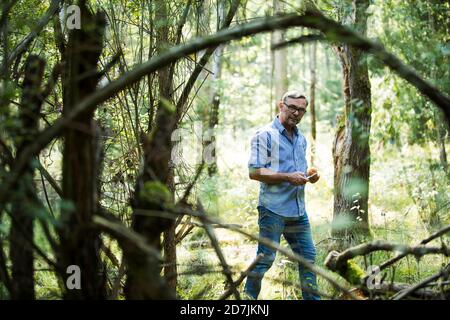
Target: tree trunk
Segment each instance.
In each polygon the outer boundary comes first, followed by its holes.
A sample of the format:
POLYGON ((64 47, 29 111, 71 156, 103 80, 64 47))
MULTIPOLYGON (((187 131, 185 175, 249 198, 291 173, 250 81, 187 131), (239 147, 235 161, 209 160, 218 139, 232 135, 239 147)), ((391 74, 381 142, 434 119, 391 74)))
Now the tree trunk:
MULTIPOLYGON (((273 69, 274 78, 275 86, 275 102, 281 99, 283 94, 287 91, 288 86, 287 69, 287 49, 280 49, 278 50, 272 51, 273 69)), ((274 30, 271 35, 271 43, 274 44, 282 42, 284 39, 284 30, 274 30)), ((274 15, 283 13, 284 3, 279 0, 274 0, 273 4, 274 8, 274 15)), ((275 114, 278 114, 278 109, 279 108, 275 107, 275 114)))
POLYGON ((448 127, 445 121, 445 119, 444 115, 440 110, 436 110, 435 113, 436 136, 437 137, 436 142, 439 149, 439 157, 441 165, 443 169, 447 174, 448 172, 448 164, 446 148, 446 143, 448 131, 448 127))
MULTIPOLYGON (((34 230, 33 226, 35 213, 33 209, 36 209, 35 200, 37 198, 34 180, 34 168, 30 165, 17 184, 17 191, 12 203, 11 215, 12 219, 10 233, 10 255, 12 264, 11 299, 25 299, 30 300, 35 298, 34 281, 34 270, 33 245, 34 230)), ((45 65, 45 61, 38 56, 30 55, 26 62, 20 113, 20 124, 19 131, 16 138, 17 156, 21 154, 22 150, 32 143, 33 139, 39 130, 38 123, 42 103, 41 94, 41 87, 45 65)))
POLYGON ((207 152, 208 156, 210 156, 208 168, 208 175, 211 177, 216 174, 218 171, 216 155, 216 141, 215 130, 219 122, 220 91, 222 91, 218 87, 217 83, 220 78, 221 70, 221 56, 223 51, 223 47, 221 45, 216 51, 214 59, 213 71, 215 72, 213 76, 215 85, 214 90, 211 96, 211 110, 209 115, 208 124, 208 131, 209 141, 207 141, 208 148, 207 152))
MULTIPOLYGON (((191 91, 195 82, 213 54, 218 51, 222 52, 223 49, 216 46, 208 48, 198 62, 190 76, 176 104, 175 127, 178 125, 187 103, 189 94, 191 91)), ((165 275, 170 287, 174 289, 176 288, 177 276, 176 243, 174 243, 176 226, 172 224, 167 231, 164 232, 164 244, 165 260, 166 266, 164 272, 165 275)), ((221 0, 219 3, 219 19, 218 24, 221 29, 229 27, 234 16, 237 11, 239 4, 239 0, 234 0, 230 5, 227 15, 225 17, 225 5, 221 0)), ((220 100, 216 99, 212 99, 217 103, 217 106, 213 106, 213 110, 210 115, 208 123, 205 127, 214 127, 218 122, 218 109, 220 100)), ((215 139, 214 134, 212 134, 212 139, 209 145, 214 145, 215 139)), ((217 72, 213 72, 220 78, 220 65, 217 72)), ((173 168, 170 168, 171 173, 171 177, 173 177, 173 168)), ((215 151, 213 148, 212 153, 215 159, 215 151)), ((172 193, 174 193, 174 187, 171 186, 172 193)), ((172 150, 172 146, 170 146, 170 150, 172 150)), ((208 118, 206 113, 206 118, 208 118)))
MULTIPOLYGON (((165 262, 164 271, 164 276, 169 288, 176 292, 178 281, 177 255, 176 246, 177 244, 175 239, 176 235, 176 226, 175 220, 171 220, 170 225, 168 229, 164 231, 163 236, 164 262, 165 262)), ((174 168, 170 166, 169 171, 169 175, 167 183, 170 192, 171 198, 171 202, 175 204, 174 168)), ((170 147, 171 152, 173 147, 170 147)))
MULTIPOLYGON (((151 215, 151 211, 163 212, 166 206, 173 204, 173 196, 167 186, 170 181, 170 171, 169 164, 171 153, 171 134, 175 126, 174 110, 167 104, 170 103, 171 85, 169 78, 170 67, 166 67, 159 70, 158 74, 159 92, 160 97, 156 117, 156 125, 150 137, 143 136, 144 169, 137 182, 135 190, 135 195, 132 201, 133 209, 132 228, 147 239, 149 245, 161 253, 161 234, 170 229, 174 221, 167 218, 151 215)), ((125 293, 128 299, 172 299, 176 297, 174 291, 160 275, 161 266, 158 260, 153 257, 134 251, 123 251, 127 267, 127 278, 125 293)), ((155 4, 155 17, 157 28, 157 53, 164 51, 168 43, 168 12, 167 3, 162 0, 157 0, 155 4)), ((173 272, 172 267, 164 272, 173 272)))
MULTIPOLYGON (((175 225, 174 220, 168 219, 169 227, 163 231, 163 237, 164 259, 165 265, 163 270, 165 279, 169 288, 175 293, 177 285, 177 261, 175 237, 175 225)), ((156 27, 157 31, 156 42, 157 40, 158 54, 171 44, 171 39, 169 39, 169 28, 168 23, 169 19, 167 7, 167 4, 157 1, 156 20, 158 22, 164 21, 164 25, 160 27, 156 27)), ((173 105, 174 103, 173 99, 171 95, 173 88, 174 65, 173 68, 169 67, 164 68, 158 71, 159 97, 159 108, 163 107, 164 100, 173 105)), ((173 167, 168 167, 167 178, 165 178, 165 182, 171 195, 171 201, 174 202, 174 192, 175 192, 173 176, 173 167)), ((174 127, 173 119, 173 115, 169 115, 171 124, 167 131, 172 131, 174 127)), ((169 154, 172 152, 171 144, 168 144, 169 154)))
MULTIPOLYGON (((308 58, 306 52, 306 45, 304 44, 301 45, 302 52, 301 56, 302 60, 301 68, 303 72, 302 85, 302 91, 305 92, 307 91, 307 72, 306 70, 307 66, 307 62, 308 58)), ((305 35, 307 33, 309 29, 302 27, 302 32, 301 30, 302 35, 305 35)))
MULTIPOLYGON (((211 108, 208 119, 208 132, 209 140, 207 142, 211 149, 207 152, 211 158, 208 167, 208 174, 210 177, 217 174, 218 167, 217 169, 216 148, 215 150, 216 144, 215 129, 219 122, 219 111, 221 91, 220 82, 222 71, 222 58, 224 47, 224 45, 219 45, 216 49, 213 55, 212 68, 212 78, 210 99, 211 103, 211 108)), ((219 8, 219 17, 218 26, 222 25, 225 19, 225 6, 222 0, 218 2, 219 8)))
POLYGON ((316 117, 315 98, 316 76, 316 42, 313 42, 310 48, 311 49, 310 56, 310 72, 311 76, 310 91, 310 95, 309 106, 311 117, 311 134, 312 138, 311 145, 311 166, 314 166, 315 155, 316 139, 316 117))
MULTIPOLYGON (((368 205, 370 162, 370 151, 369 142, 371 119, 371 94, 367 63, 362 51, 347 45, 337 48, 339 58, 343 69, 344 87, 345 111, 337 131, 333 150, 335 168, 333 225, 332 232, 334 237, 342 239, 345 245, 354 241, 358 241, 357 235, 366 236, 370 234, 368 218, 368 205)), ((353 26, 361 34, 366 34, 367 24, 367 15, 365 11, 369 5, 369 0, 354 0, 354 9, 355 7, 353 26)))
MULTIPOLYGON (((93 119, 94 113, 85 113, 81 119, 70 126, 64 134, 63 171, 63 199, 68 202, 62 211, 61 215, 59 264, 64 270, 71 265, 79 266, 81 273, 81 289, 67 289, 64 295, 68 299, 105 299, 105 277, 99 252, 101 242, 98 229, 91 228, 92 218, 98 211, 98 175, 99 159, 97 131, 97 125, 93 119)), ((106 21, 103 13, 92 14, 86 7, 85 1, 79 1, 82 22, 79 30, 75 29, 70 31, 68 43, 64 55, 65 65, 63 77, 63 117, 71 112, 74 106, 95 91, 98 83, 97 67, 103 44, 103 37, 106 21)), ((70 274, 63 274, 65 283, 70 274)))

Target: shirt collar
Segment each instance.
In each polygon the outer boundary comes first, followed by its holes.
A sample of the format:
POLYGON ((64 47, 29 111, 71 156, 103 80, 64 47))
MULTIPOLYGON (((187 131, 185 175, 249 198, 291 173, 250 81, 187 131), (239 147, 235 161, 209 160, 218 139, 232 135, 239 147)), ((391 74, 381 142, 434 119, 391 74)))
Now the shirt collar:
MULTIPOLYGON (((274 120, 272 125, 277 129, 278 129, 281 134, 285 131, 286 131, 285 127, 282 125, 279 119, 279 116, 277 115, 274 120)), ((296 125, 294 128, 294 131, 295 135, 298 135, 298 129, 296 125)))

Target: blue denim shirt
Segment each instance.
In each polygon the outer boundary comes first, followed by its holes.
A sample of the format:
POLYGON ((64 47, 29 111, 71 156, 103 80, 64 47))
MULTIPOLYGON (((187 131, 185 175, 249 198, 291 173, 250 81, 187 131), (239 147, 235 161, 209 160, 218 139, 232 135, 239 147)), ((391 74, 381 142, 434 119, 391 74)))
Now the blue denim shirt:
MULTIPOLYGON (((305 138, 301 132, 295 127, 294 134, 292 140, 287 136, 289 135, 277 116, 272 123, 258 130, 251 140, 251 153, 248 165, 249 168, 267 168, 273 171, 285 173, 299 171, 306 173, 307 169, 306 152, 307 143, 305 138)), ((287 182, 283 182, 279 184, 267 184, 260 181, 260 189, 258 206, 263 206, 273 212, 285 217, 294 217, 303 216, 305 212, 304 190, 305 186, 294 186, 287 182)))

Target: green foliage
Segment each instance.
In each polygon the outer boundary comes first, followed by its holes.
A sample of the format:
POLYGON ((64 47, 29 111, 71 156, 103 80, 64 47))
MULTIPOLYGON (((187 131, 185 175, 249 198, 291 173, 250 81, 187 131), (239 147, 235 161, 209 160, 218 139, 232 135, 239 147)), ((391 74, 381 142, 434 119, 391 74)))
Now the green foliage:
POLYGON ((434 163, 431 161, 428 163, 419 163, 410 167, 411 174, 405 177, 409 194, 412 198, 422 221, 427 228, 431 232, 435 231, 450 222, 449 208, 450 202, 449 176, 442 169, 438 163, 434 163))
MULTIPOLYGON (((450 92, 450 69, 440 66, 449 66, 450 60, 447 27, 449 23, 448 9, 448 3, 438 1, 434 2, 422 1, 415 2, 390 0, 375 3, 378 9, 376 15, 378 19, 373 22, 374 28, 370 29, 390 51, 397 55, 406 63, 411 66, 424 78, 428 80, 443 92, 450 92)), ((406 142, 410 144, 423 143, 428 140, 434 140, 435 123, 443 120, 435 116, 435 106, 417 92, 418 91, 404 81, 396 78, 387 69, 380 84, 385 92, 380 91, 380 99, 375 99, 375 120, 379 117, 382 121, 376 121, 375 133, 380 137, 399 144, 406 142)), ((376 65, 371 64, 371 70, 375 67, 377 75, 381 75, 376 65)))

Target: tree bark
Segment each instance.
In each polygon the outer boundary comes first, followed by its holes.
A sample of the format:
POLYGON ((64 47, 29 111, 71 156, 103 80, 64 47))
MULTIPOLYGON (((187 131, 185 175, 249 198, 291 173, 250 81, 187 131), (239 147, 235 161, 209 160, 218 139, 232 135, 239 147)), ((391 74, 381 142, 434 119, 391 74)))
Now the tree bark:
MULTIPOLYGON (((166 66, 158 71, 159 97, 158 108, 156 116, 156 125, 150 137, 143 136, 144 169, 137 182, 134 199, 132 204, 133 208, 132 227, 135 231, 144 236, 150 246, 161 252, 161 235, 170 229, 173 223, 172 219, 146 214, 152 211, 164 211, 165 206, 173 204, 173 196, 168 188, 171 178, 169 164, 171 153, 171 134, 175 125, 174 111, 169 104, 171 103, 171 82, 169 78, 170 67, 166 66)), ((153 258, 138 252, 124 252, 125 261, 127 265, 127 278, 125 293, 128 299, 171 299, 175 298, 174 288, 169 286, 167 282, 160 276, 161 266, 159 262, 153 258)), ((156 30, 157 51, 160 55, 168 46, 168 34, 169 30, 168 23, 168 13, 167 2, 159 0, 155 4, 155 20, 158 26, 156 30)))
POLYGON ((310 91, 309 108, 311 116, 311 134, 312 138, 311 143, 311 160, 310 162, 312 167, 314 164, 315 156, 316 150, 315 152, 316 144, 316 112, 315 101, 316 73, 316 54, 317 50, 316 49, 317 45, 316 42, 313 42, 310 48, 310 72, 311 76, 310 91))
MULTIPOLYGON (((210 162, 208 165, 208 174, 210 177, 218 173, 216 154, 216 144, 215 129, 219 122, 219 111, 221 92, 220 81, 222 73, 222 57, 224 49, 224 45, 219 45, 214 52, 212 64, 212 78, 210 98, 211 108, 208 119, 208 132, 209 140, 207 142, 211 149, 210 155, 211 157, 210 162)), ((225 6, 224 1, 218 1, 219 9, 218 26, 221 26, 225 20, 225 6)))
MULTIPOLYGON (((64 295, 66 299, 104 299, 106 294, 105 289, 105 276, 99 252, 101 241, 98 229, 92 228, 92 218, 99 210, 98 181, 99 156, 98 147, 98 128, 93 118, 94 112, 85 113, 64 132, 63 171, 63 198, 66 203, 61 215, 61 226, 59 232, 61 246, 58 258, 60 266, 65 270, 69 265, 78 265, 81 271, 81 289, 67 289, 64 295)), ((97 65, 102 51, 104 30, 106 25, 105 14, 99 12, 94 15, 88 10, 85 1, 81 0, 79 4, 81 11, 81 29, 71 30, 64 57, 65 66, 63 74, 63 117, 67 116, 80 101, 95 92, 98 82, 97 65)), ((65 284, 69 274, 62 274, 65 284)))
POLYGON ((436 135, 436 142, 439 149, 439 157, 441 165, 444 171, 448 174, 448 164, 446 148, 446 141, 448 137, 448 127, 445 122, 443 113, 439 110, 435 110, 435 117, 436 135))
MULTIPOLYGON (((196 81, 212 55, 216 52, 219 59, 224 45, 219 45, 207 49, 195 67, 188 80, 176 104, 175 125, 177 127, 185 110, 189 95, 196 81)), ((176 263, 176 237, 175 235, 176 225, 172 224, 164 234, 164 250, 166 258, 166 265, 164 274, 168 277, 169 284, 172 288, 176 287, 177 276, 176 263)), ((238 8, 239 4, 239 0, 234 0, 232 3, 226 16, 225 15, 225 7, 222 1, 219 2, 219 22, 218 20, 219 29, 223 29, 229 27, 238 8)), ((220 100, 214 97, 212 109, 210 114, 206 108, 205 113, 210 116, 207 125, 211 138, 208 144, 214 146, 211 155, 215 158, 215 138, 213 129, 218 123, 218 111, 220 100)), ((219 63, 216 71, 213 66, 214 76, 220 77, 220 71, 221 67, 219 63)), ((214 162, 211 168, 215 172, 214 162)), ((173 167, 171 171, 173 176, 173 167)), ((172 191, 175 191, 172 186, 172 191)))
MULTIPOLYGON (((344 245, 358 240, 358 235, 366 236, 370 234, 368 215, 369 178, 370 174, 370 150, 369 143, 371 120, 371 94, 367 63, 362 50, 346 44, 336 50, 343 69, 344 87, 345 111, 341 124, 338 128, 334 146, 334 162, 335 168, 333 225, 332 230, 333 236, 342 240, 344 245)), ((360 34, 365 35, 367 27, 367 15, 365 11, 369 5, 369 0, 354 0, 354 9, 355 7, 353 26, 360 34)))
MULTIPOLYGON (((273 69, 275 88, 275 102, 282 98, 283 94, 287 91, 288 85, 289 85, 287 75, 287 53, 286 49, 281 49, 276 51, 272 51, 273 69)), ((284 41, 284 30, 274 30, 271 35, 271 43, 274 44, 284 41)), ((274 15, 281 14, 284 8, 284 3, 279 0, 273 0, 274 11, 274 15)), ((278 109, 279 108, 275 107, 275 115, 278 114, 278 109)))
MULTIPOLYGON (((175 226, 173 220, 168 220, 170 226, 163 233, 163 241, 165 265, 164 268, 164 276, 170 289, 174 292, 176 291, 177 283, 177 266, 176 245, 174 240, 175 236, 175 226)), ((160 23, 163 22, 162 26, 156 28, 156 32, 157 52, 160 53, 170 46, 172 41, 169 37, 169 33, 170 29, 168 24, 170 20, 168 14, 167 4, 161 1, 157 1, 156 14, 156 21, 160 23)), ((167 106, 163 106, 164 103, 169 103, 173 105, 173 99, 171 95, 173 88, 173 76, 175 64, 171 65, 173 66, 163 68, 158 71, 159 97, 159 108, 167 108, 167 106)), ((174 191, 173 168, 169 166, 166 180, 166 184, 171 194, 172 201, 174 201, 174 191)), ((173 130, 172 126, 173 120, 173 114, 167 115, 170 120, 171 126, 168 130, 173 130)), ((169 153, 171 153, 171 143, 167 146, 169 149, 169 153)))
MULTIPOLYGON (((32 245, 34 234, 34 230, 33 226, 36 207, 34 201, 36 198, 36 187, 34 181, 34 168, 30 163, 21 180, 17 182, 16 195, 13 200, 11 212, 10 247, 10 256, 12 264, 11 299, 24 299, 31 300, 35 298, 34 281, 34 266, 33 249, 32 245)), ((41 58, 34 55, 30 55, 26 62, 22 96, 21 101, 21 107, 19 111, 20 125, 16 138, 17 154, 20 155, 23 149, 29 145, 39 130, 39 116, 42 104, 41 94, 42 88, 41 89, 45 65, 45 61, 41 58)))

